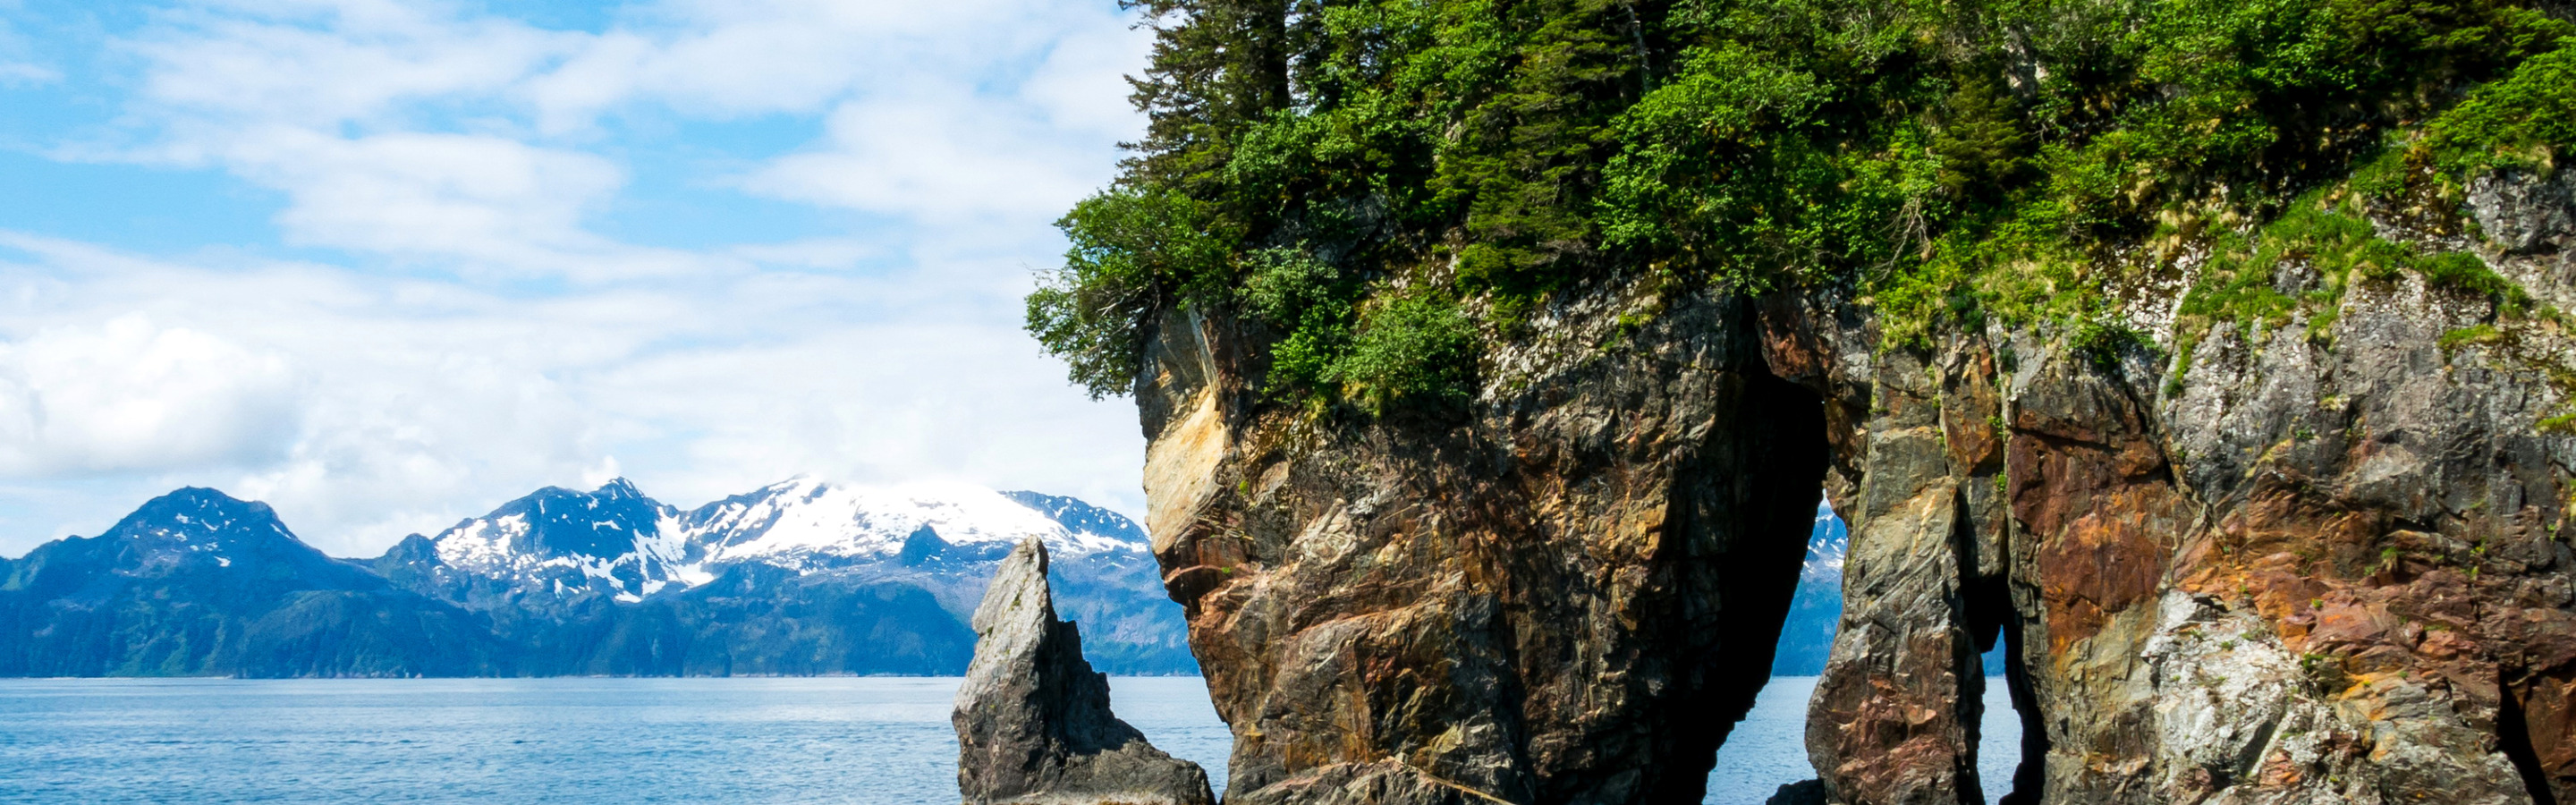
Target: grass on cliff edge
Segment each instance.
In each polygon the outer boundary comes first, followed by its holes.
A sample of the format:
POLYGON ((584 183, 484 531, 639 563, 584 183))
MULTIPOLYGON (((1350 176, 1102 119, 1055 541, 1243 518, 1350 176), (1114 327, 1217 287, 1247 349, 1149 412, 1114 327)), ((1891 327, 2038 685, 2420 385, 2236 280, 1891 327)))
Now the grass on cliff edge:
MULTIPOLYGON (((1876 311, 1888 347, 1922 346, 1945 328, 2058 321, 2109 346, 2122 339, 2108 291, 2198 245, 2230 255, 2187 314, 2276 317, 2289 301, 2264 297, 2268 230, 2296 226, 2347 250, 2384 243, 2294 198, 2350 178, 2451 187, 2482 170, 2551 170, 2576 142, 2576 25, 2519 4, 2489 0, 2126 0, 1980 2, 1820 0, 1244 2, 1240 0, 1129 0, 1158 34, 1152 63, 1133 96, 1152 122, 1114 184, 1080 203, 1059 223, 1074 246, 1028 301, 1028 327, 1094 396, 1126 393, 1135 376, 1142 333, 1160 310, 1188 305, 1248 320, 1271 394, 1385 408, 1461 397, 1479 344, 1514 336, 1531 306, 1583 282, 1605 279, 1760 290, 1804 283, 1843 284, 1876 311)), ((2392 261, 2336 252, 2373 267, 2392 261)))

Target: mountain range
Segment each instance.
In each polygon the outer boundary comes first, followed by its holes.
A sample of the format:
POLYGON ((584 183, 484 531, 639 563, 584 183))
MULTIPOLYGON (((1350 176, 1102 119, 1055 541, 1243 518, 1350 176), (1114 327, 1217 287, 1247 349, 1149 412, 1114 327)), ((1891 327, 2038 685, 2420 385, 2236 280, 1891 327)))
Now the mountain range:
MULTIPOLYGON (((1074 498, 955 485, 857 487, 801 477, 683 511, 653 499, 622 478, 585 492, 549 486, 431 535, 413 534, 371 559, 331 558, 297 538, 269 506, 202 488, 184 488, 153 499, 98 536, 49 541, 15 561, 0 556, 0 676, 424 676, 958 674, 972 657, 973 633, 965 624, 993 570, 1015 542, 1032 534, 1047 542, 1058 609, 1081 624, 1091 663, 1114 674, 1194 673, 1180 609, 1166 597, 1143 530, 1127 517, 1074 498)), ((1820 506, 1807 563, 1774 663, 1777 674, 1810 675, 1821 669, 1839 618, 1843 523, 1820 506)))
POLYGON ((150 501, 102 534, 47 542, 17 560, 0 559, 0 676, 236 675, 240 676, 774 675, 959 673, 972 655, 973 635, 964 623, 998 559, 1018 540, 1035 534, 1052 550, 1060 609, 1083 623, 1094 664, 1121 674, 1192 673, 1179 608, 1165 596, 1142 529, 1126 517, 1072 498, 962 486, 851 487, 801 477, 685 511, 661 504, 620 478, 588 492, 548 487, 432 535, 410 535, 373 560, 331 558, 298 539, 267 505, 200 488, 183 488, 150 501))
POLYGON ((1849 530, 1827 505, 1820 503, 1817 509, 1806 556, 1788 617, 1784 624, 1773 661, 1773 676, 1812 676, 1821 674, 1835 637, 1842 608, 1842 572, 1849 530))

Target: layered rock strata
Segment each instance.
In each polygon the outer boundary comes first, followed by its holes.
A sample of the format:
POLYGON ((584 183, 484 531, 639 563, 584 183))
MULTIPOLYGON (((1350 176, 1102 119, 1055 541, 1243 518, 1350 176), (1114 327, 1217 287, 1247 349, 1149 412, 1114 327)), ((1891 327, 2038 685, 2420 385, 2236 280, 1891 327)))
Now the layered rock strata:
POLYGON ((1944 333, 1933 349, 1884 349, 1865 301, 1828 286, 1749 299, 1715 290, 1649 291, 1612 281, 1556 300, 1514 338, 1487 344, 1478 395, 1461 410, 1368 417, 1279 403, 1261 394, 1259 327, 1212 311, 1166 314, 1150 340, 1138 398, 1148 446, 1149 529, 1218 708, 1237 736, 1228 797, 1243 802, 1697 802, 1712 752, 1762 683, 1819 484, 1852 528, 1843 627, 1812 705, 1808 744, 1825 800, 1847 803, 2066 802, 2557 802, 2576 795, 2576 557, 2562 539, 2576 446, 2566 430, 2576 355, 2554 312, 2576 308, 2575 197, 2564 174, 2484 180, 2467 195, 2475 228, 2422 225, 2395 211, 2372 211, 2378 235, 2425 253, 2468 251, 2534 297, 2526 305, 2407 272, 2335 285, 2293 259, 2272 280, 2286 298, 2323 300, 2279 321, 2178 321, 2174 303, 2193 279, 2190 261, 2127 294, 2123 314, 2151 344, 2084 345, 2052 325, 1944 333), (2022 769, 2012 781, 1976 778, 1982 651, 2000 641, 2024 730, 2022 769))
POLYGON ((1047 577, 1047 555, 1042 543, 1033 537, 1015 547, 1001 564, 971 622, 978 636, 975 656, 956 697, 952 719, 960 743, 959 787, 968 805, 1212 805, 1214 800, 1204 771, 1192 762, 1173 758, 1150 745, 1143 734, 1111 713, 1106 675, 1094 671, 1083 657, 1077 625, 1056 618, 1047 577))

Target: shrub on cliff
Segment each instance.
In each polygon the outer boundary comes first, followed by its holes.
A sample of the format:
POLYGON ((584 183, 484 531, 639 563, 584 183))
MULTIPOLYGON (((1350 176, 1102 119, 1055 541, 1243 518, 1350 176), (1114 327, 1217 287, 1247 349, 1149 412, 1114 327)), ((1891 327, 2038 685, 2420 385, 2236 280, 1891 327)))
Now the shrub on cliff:
POLYGON ((2503 0, 2191 0, 1866 2, 1862 0, 1358 0, 1354 1, 1140 0, 1158 45, 1134 97, 1152 122, 1120 180, 1061 222, 1076 247, 1031 302, 1031 330, 1096 394, 1125 389, 1150 312, 1172 304, 1224 308, 1267 321, 1273 386, 1364 401, 1401 377, 1438 397, 1463 390, 1474 342, 1508 335, 1529 306, 1584 279, 1657 273, 1669 288, 1704 282, 1751 290, 1791 283, 1843 283, 1875 309, 1892 346, 1924 342, 1942 327, 2099 319, 2107 285, 2186 249, 2131 249, 2154 240, 2201 243, 2251 235, 2300 196, 2399 151, 2458 177, 2500 166, 2548 166, 2571 146, 2576 24, 2503 0), (1392 349, 1410 329, 1372 326, 1373 309, 1417 324, 1434 305, 1467 347, 1392 349), (1324 283, 1284 308, 1269 283, 1285 254, 1324 283))

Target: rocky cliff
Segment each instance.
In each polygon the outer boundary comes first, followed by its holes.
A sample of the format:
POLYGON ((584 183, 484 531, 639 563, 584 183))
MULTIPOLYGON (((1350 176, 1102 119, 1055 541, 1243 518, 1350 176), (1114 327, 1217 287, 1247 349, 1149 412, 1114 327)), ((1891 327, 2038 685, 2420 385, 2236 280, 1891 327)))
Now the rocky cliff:
POLYGON ((1830 791, 1846 802, 1948 802, 1986 787, 2053 802, 2553 802, 2576 793, 2576 716, 2567 705, 2576 647, 2565 544, 2556 536, 2568 508, 2571 441, 2548 420, 2568 406, 2568 341, 2555 317, 2520 317, 2513 306, 2571 304, 2566 182, 2509 173, 2476 186, 2466 207, 2478 230, 2416 230, 2385 205, 2360 204, 2374 231, 2423 253, 2475 254, 2511 284, 2466 289, 2435 274, 2333 275, 2322 256, 2284 262, 2268 280, 2285 296, 2312 300, 2279 321, 2198 322, 2145 295, 2127 308, 2159 343, 2086 356, 2040 333, 1988 330, 1928 352, 1860 353, 1868 324, 1828 293, 1774 302, 1766 319, 1773 366, 1841 405, 1832 496, 1853 525, 1843 632, 1812 707, 1808 748, 1830 791), (2025 720, 2024 766, 2015 781, 1975 780, 1976 652, 2000 638, 2007 646, 2013 697, 2025 720))
POLYGON ((1029 329, 1093 394, 1135 393, 1148 443, 1149 534, 1217 703, 1237 734, 1230 797, 1244 801, 1695 803, 1711 754, 1769 666, 1796 577, 1806 508, 1820 488, 1850 527, 1839 629, 1810 708, 1811 792, 1841 803, 2060 802, 2552 802, 2576 792, 2569 558, 2560 541, 2576 435, 2570 221, 2576 218, 2576 21, 2564 3, 2511 0, 2101 0, 2041 4, 1835 0, 1437 0, 1384 4, 1142 0, 1157 42, 1133 97, 1150 125, 1116 180, 1060 221, 1072 249, 1028 299, 1029 329), (1997 645, 2025 738, 2013 781, 1976 778, 1982 653, 1997 645))
POLYGON ((1471 420, 1449 425, 1309 416, 1302 408, 1250 405, 1228 321, 1180 316, 1167 320, 1147 357, 1151 379, 1139 395, 1148 434, 1149 530, 1220 712, 1237 734, 1229 772, 1229 802, 1573 802, 1696 801, 1716 748, 1770 672, 1773 645, 1799 573, 1826 459, 1824 410, 1814 394, 1765 371, 1752 304, 1713 296, 1675 305, 1629 348, 1598 356, 1589 349, 1618 313, 1607 302, 1540 325, 1563 342, 1509 357, 1471 420))
POLYGON ((2210 321, 2178 315, 2174 287, 2196 280, 2191 262, 2128 306, 2141 339, 2088 350, 2063 328, 1963 330, 1931 349, 1883 349, 1871 312, 1831 287, 1749 297, 1712 291, 1654 295, 1607 283, 1547 308, 1526 338, 1488 351, 1483 384, 1463 417, 1355 417, 1272 403, 1253 391, 1238 320, 1174 312, 1154 331, 1141 390, 1153 542, 1220 711, 1237 733, 1229 797, 1242 802, 1695 802, 1711 753, 1765 678, 1820 484, 1851 527, 1843 626, 1812 707, 1809 750, 1830 797, 1846 803, 1972 802, 1987 791, 2047 802, 2550 802, 2576 793, 2576 628, 2562 525, 2576 444, 2546 421, 2569 404, 2568 342, 2555 318, 2516 314, 2513 305, 2576 307, 2568 179, 2518 174, 2481 185, 2467 203, 2476 232, 2409 229, 2395 210, 2361 205, 2374 233, 2420 252, 2473 253, 2530 300, 2410 272, 2334 275, 2288 259, 2268 281, 2305 304, 2282 320, 2210 321), (2027 738, 2017 780, 1975 778, 1980 652, 2002 640, 2027 738))

